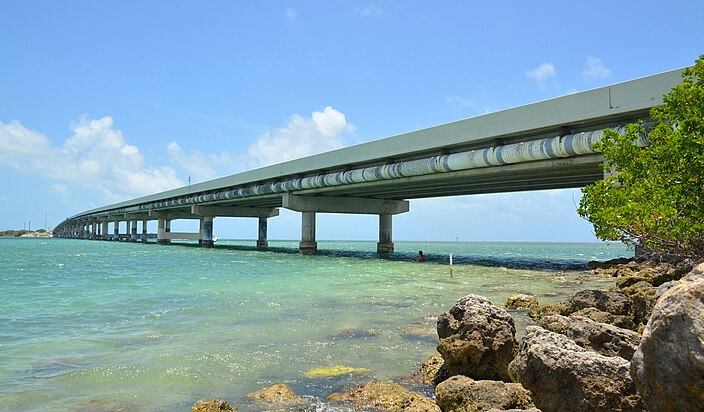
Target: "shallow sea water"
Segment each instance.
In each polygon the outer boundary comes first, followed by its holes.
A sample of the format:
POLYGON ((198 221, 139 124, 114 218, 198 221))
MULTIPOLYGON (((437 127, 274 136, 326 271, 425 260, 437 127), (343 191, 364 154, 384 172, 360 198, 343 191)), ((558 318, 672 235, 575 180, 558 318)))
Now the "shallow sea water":
MULTIPOLYGON (((213 250, 186 244, 162 245, 55 239, 0 239, 0 410, 66 410, 89 411, 126 410, 187 410, 199 398, 224 398, 243 411, 264 410, 245 395, 276 383, 286 383, 314 402, 310 410, 345 410, 323 400, 329 393, 368 379, 394 379, 411 374, 435 350, 434 316, 450 308, 458 298, 470 293, 483 295, 502 307, 510 293, 531 293, 542 302, 557 302, 580 289, 609 286, 606 279, 579 279, 584 273, 574 268, 589 261, 632 255, 632 251, 619 244, 589 243, 426 243, 396 242, 396 253, 385 259, 377 258, 374 242, 319 242, 319 255, 307 256, 296 254, 297 242, 270 242, 273 251, 259 252, 243 241, 220 241, 213 250), (305 377, 309 370, 340 365, 367 370, 363 373, 328 377, 305 377), (414 261, 419 248, 430 258, 422 265, 414 261), (449 276, 449 253, 454 254, 453 278, 449 276)), ((528 321, 524 312, 514 312, 520 335, 528 321)))

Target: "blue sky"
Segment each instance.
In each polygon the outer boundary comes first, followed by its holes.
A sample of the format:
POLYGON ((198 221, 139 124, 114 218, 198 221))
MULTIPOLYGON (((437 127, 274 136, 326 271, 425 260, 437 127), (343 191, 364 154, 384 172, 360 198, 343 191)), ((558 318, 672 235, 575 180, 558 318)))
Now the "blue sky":
MULTIPOLYGON (((91 208, 187 184, 232 174, 290 158, 360 143, 690 65, 704 50, 704 31, 701 27, 704 3, 697 1, 598 1, 582 2, 548 1, 427 2, 413 1, 240 1, 23 1, 3 3, 0 35, 0 229, 21 228, 31 220, 33 227, 53 226, 65 218, 91 208)), ((394 240, 595 241, 590 225, 575 214, 580 190, 562 190, 411 201, 411 211, 394 219, 394 240)), ((318 239, 376 239, 376 217, 321 215, 318 220, 318 239)), ((214 230, 222 237, 255 238, 256 222, 244 219, 217 218, 214 230)), ((269 221, 270 239, 297 239, 300 233, 300 217, 292 211, 269 221)), ((185 231, 193 224, 179 221, 185 231)))

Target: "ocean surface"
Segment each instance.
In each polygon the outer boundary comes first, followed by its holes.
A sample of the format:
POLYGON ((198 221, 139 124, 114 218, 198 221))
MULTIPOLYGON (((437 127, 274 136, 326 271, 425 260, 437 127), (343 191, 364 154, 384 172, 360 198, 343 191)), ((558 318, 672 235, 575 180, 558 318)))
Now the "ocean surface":
MULTIPOLYGON (((435 316, 449 309, 459 297, 472 293, 485 296, 501 307, 511 293, 534 293, 542 303, 559 301, 580 289, 609 286, 607 279, 585 278, 581 268, 586 262, 633 255, 631 250, 618 243, 564 243, 396 242, 396 253, 383 260, 375 254, 375 242, 319 242, 320 254, 309 256, 296 254, 297 242, 270 242, 273 251, 255 251, 252 241, 219 241, 213 250, 186 244, 159 245, 59 239, 0 239, 0 411, 113 411, 187 410, 199 398, 223 398, 245 412, 265 409, 245 395, 276 383, 286 383, 311 400, 311 410, 347 410, 324 400, 330 393, 369 379, 398 379, 414 372, 435 350, 435 316), (337 366, 359 368, 356 373, 333 376, 316 376, 315 369, 337 366), (420 248, 429 257, 426 263, 414 262, 420 248), (454 264, 452 278, 448 261, 452 252, 454 264)), ((513 312, 520 335, 528 322, 524 312, 513 312)))

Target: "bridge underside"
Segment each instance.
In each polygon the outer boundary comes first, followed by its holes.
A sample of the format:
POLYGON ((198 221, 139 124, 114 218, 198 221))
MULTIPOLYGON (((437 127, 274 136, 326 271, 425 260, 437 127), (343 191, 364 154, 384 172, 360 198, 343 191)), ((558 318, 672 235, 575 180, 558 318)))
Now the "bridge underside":
MULTIPOLYGON (((601 166, 603 159, 600 153, 581 157, 553 159, 458 171, 371 182, 360 183, 353 185, 337 186, 296 191, 291 193, 298 195, 313 196, 360 197, 396 200, 465 195, 583 187, 604 178, 601 166)), ((247 207, 282 207, 282 195, 272 194, 248 198, 237 199, 212 203, 216 205, 233 205, 247 207)), ((188 210, 188 206, 181 209, 188 210)))

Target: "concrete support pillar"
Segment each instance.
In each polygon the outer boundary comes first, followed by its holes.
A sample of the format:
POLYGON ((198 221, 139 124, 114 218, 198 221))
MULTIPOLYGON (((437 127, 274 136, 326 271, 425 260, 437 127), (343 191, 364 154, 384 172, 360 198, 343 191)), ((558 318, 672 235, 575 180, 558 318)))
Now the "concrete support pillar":
POLYGON ((209 248, 213 247, 213 216, 202 216, 200 220, 201 224, 200 241, 201 246, 204 247, 209 248))
POLYGON ((394 245, 392 239, 392 215, 388 214, 379 214, 379 239, 377 245, 377 253, 390 253, 394 251, 394 245))
POLYGON ((268 248, 267 229, 268 231, 268 219, 265 217, 258 217, 258 233, 257 248, 263 249, 268 248))
POLYGON ((101 232, 103 241, 104 240, 107 240, 108 236, 108 226, 109 222, 107 221, 103 221, 102 224, 102 232, 101 232))
POLYGON ((317 252, 317 244, 315 235, 316 229, 316 216, 315 212, 302 212, 302 232, 301 241, 299 245, 299 252, 303 254, 312 254, 317 252))
POLYGON ((170 221, 166 219, 160 218, 158 220, 158 224, 157 243, 162 244, 166 244, 170 243, 170 239, 166 238, 168 232, 170 234, 170 221))
POLYGON ((147 242, 148 233, 147 230, 148 226, 148 222, 147 220, 143 220, 142 223, 142 237, 141 241, 143 242, 147 242))
POLYGON ((131 225, 132 221, 128 220, 126 220, 126 227, 125 234, 127 235, 126 239, 127 241, 131 241, 131 225))
POLYGON ((91 240, 95 240, 97 237, 97 221, 96 223, 95 221, 91 223, 91 240))
POLYGON ((116 220, 115 222, 114 220, 114 231, 113 229, 114 236, 113 240, 115 241, 119 241, 120 240, 119 233, 119 229, 120 221, 116 220))
POLYGON ((132 242, 136 242, 137 240, 137 222, 136 220, 132 220, 130 225, 131 229, 130 236, 130 241, 132 242))

